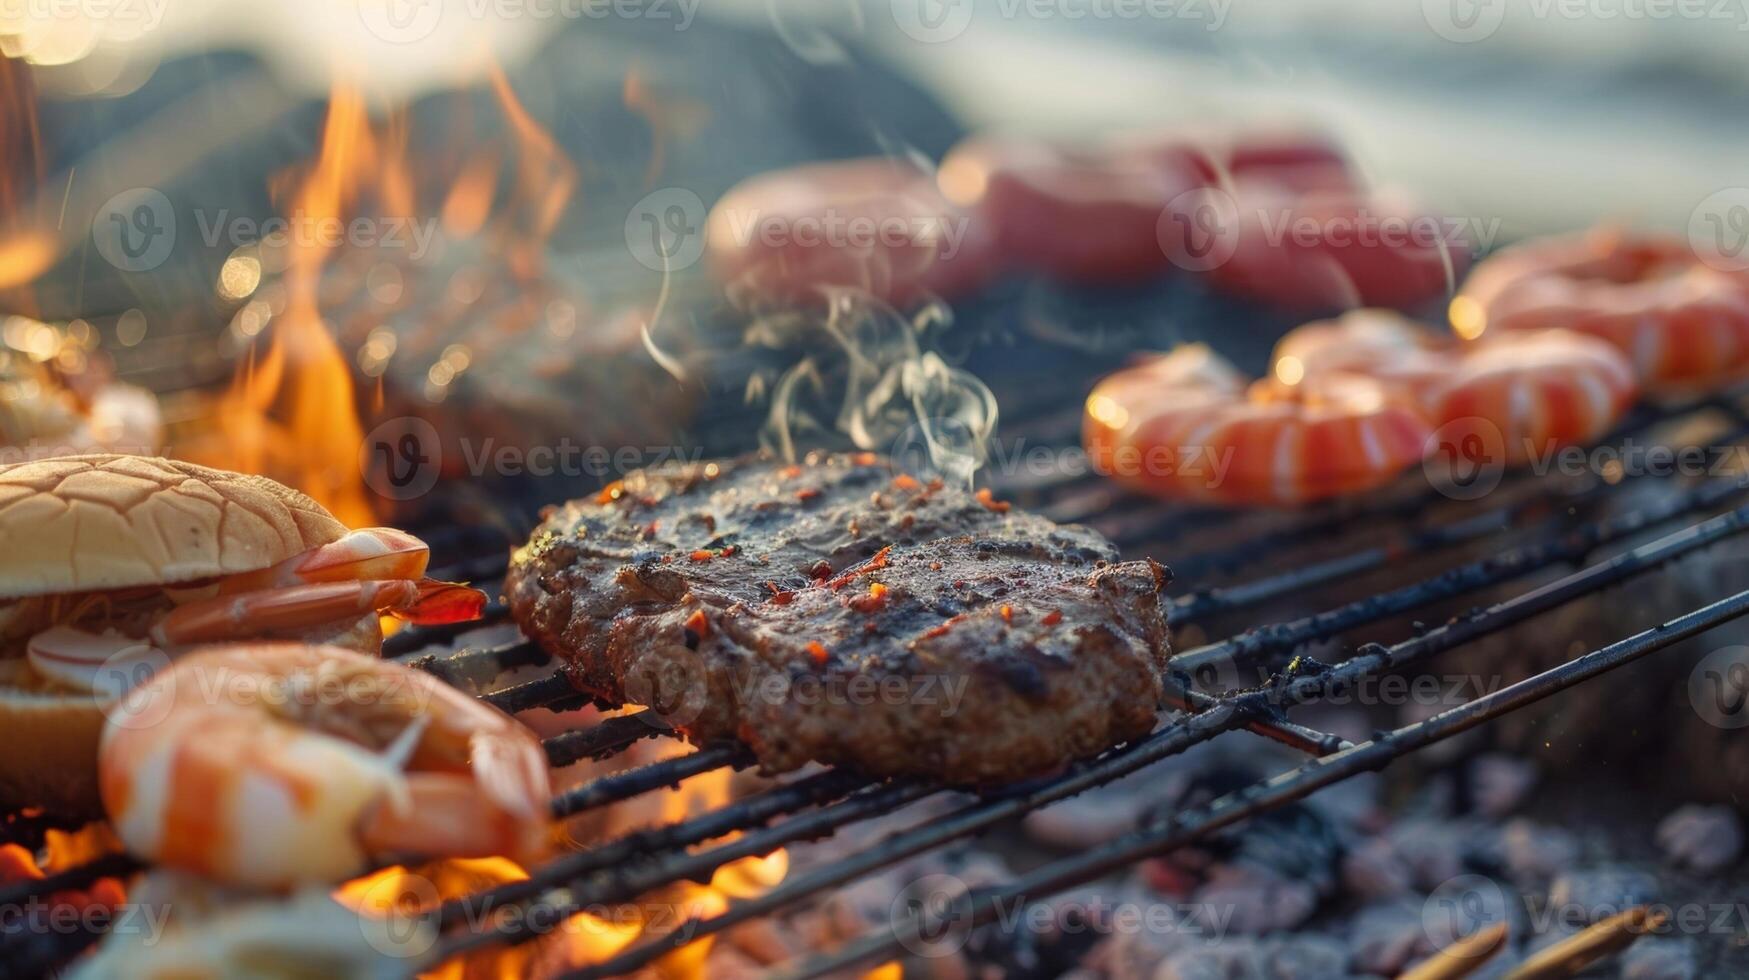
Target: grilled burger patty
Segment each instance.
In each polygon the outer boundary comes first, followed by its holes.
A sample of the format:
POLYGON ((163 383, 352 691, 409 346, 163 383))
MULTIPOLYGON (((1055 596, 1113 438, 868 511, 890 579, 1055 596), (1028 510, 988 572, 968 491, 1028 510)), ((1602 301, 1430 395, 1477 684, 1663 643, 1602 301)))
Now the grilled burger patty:
POLYGON ((515 619, 545 648, 563 659, 576 686, 606 700, 649 704, 696 742, 736 737, 750 746, 768 771, 787 771, 812 761, 853 766, 877 775, 918 774, 963 784, 996 783, 1041 773, 1147 732, 1154 724, 1169 647, 1161 594, 1168 573, 1153 561, 1117 563, 1114 547, 1088 528, 1060 526, 977 495, 893 474, 883 458, 864 455, 815 457, 793 466, 763 457, 638 471, 597 496, 558 507, 512 560, 506 591, 515 619))

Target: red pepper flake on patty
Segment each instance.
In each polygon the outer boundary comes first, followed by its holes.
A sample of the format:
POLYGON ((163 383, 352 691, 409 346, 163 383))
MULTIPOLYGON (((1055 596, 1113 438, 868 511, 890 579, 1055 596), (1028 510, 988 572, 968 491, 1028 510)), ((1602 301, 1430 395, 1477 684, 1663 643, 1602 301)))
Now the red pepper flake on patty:
POLYGON ((823 495, 823 491, 819 488, 815 487, 809 487, 797 491, 795 495, 799 501, 806 502, 818 498, 823 495))
POLYGON ((787 479, 793 479, 802 475, 803 469, 800 465, 792 464, 782 469, 779 473, 780 477, 787 479))
POLYGON ((974 495, 978 502, 990 511, 998 513, 1005 513, 1009 511, 1011 506, 1008 502, 995 500, 992 491, 988 488, 978 489, 974 495))
POLYGON ((600 505, 606 505, 620 499, 624 493, 623 481, 614 481, 602 489, 596 497, 596 502, 600 505))
POLYGON ((706 562, 711 560, 716 556, 716 552, 706 549, 699 549, 691 552, 689 557, 692 562, 706 562))
POLYGON ((1041 620, 1042 624, 1048 626, 1053 626, 1057 625, 1062 621, 1063 617, 1061 610, 1054 610, 1044 616, 1041 620))
POLYGON ((710 621, 701 608, 695 611, 685 622, 685 631, 698 640, 708 639, 711 634, 710 621))
POLYGON ((858 578, 883 568, 887 567, 892 546, 883 546, 870 560, 848 570, 826 584, 835 591, 858 578))
POLYGON ((857 465, 864 466, 871 466, 879 462, 879 457, 874 452, 861 452, 854 455, 852 459, 857 465))
POLYGON ((929 630, 922 634, 922 639, 932 639, 940 637, 948 633, 952 627, 964 619, 963 615, 957 615, 945 621, 940 625, 929 630))
POLYGON ((816 664, 823 665, 829 660, 829 653, 825 647, 817 641, 809 641, 806 646, 807 651, 816 664))
POLYGON ((774 581, 766 581, 765 586, 772 593, 770 601, 779 606, 788 605, 795 597, 795 592, 780 588, 774 581))
POLYGON ((999 613, 1005 624, 1012 624, 1013 620, 1013 607, 1008 604, 1002 604, 999 608, 999 613))
POLYGON ((880 583, 871 583, 868 594, 851 600, 849 604, 854 610, 867 614, 873 614, 885 608, 887 601, 888 587, 880 583))
POLYGON ((909 491, 914 491, 921 488, 921 484, 913 477, 907 474, 901 474, 892 481, 894 486, 899 489, 909 491))

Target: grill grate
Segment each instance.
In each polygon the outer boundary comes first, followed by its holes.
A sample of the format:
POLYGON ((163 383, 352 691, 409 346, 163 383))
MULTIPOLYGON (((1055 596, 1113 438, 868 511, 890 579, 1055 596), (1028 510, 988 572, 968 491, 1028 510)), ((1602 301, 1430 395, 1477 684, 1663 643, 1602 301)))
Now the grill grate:
MULTIPOLYGON (((1325 542, 1352 527, 1389 527, 1385 540, 1227 586, 1192 592, 1172 599, 1173 625, 1201 624, 1238 611, 1260 619, 1259 609, 1415 558, 1433 560, 1509 533, 1523 542, 1478 558, 1451 561, 1422 579, 1304 615, 1272 621, 1182 652, 1175 657, 1171 699, 1181 713, 1150 735, 1054 776, 979 796, 942 817, 896 833, 830 863, 796 872, 765 894, 732 902, 726 911, 646 939, 571 977, 590 978, 627 974, 686 944, 804 901, 868 874, 1102 785, 1224 733, 1243 729, 1293 747, 1309 756, 1301 767, 974 895, 951 923, 898 923, 832 953, 788 966, 786 976, 811 977, 896 956, 908 931, 969 927, 987 919, 1002 902, 1032 901, 1190 842, 1522 707, 1749 612, 1749 592, 1732 596, 1428 719, 1356 744, 1288 720, 1286 712, 1517 624, 1749 530, 1748 503, 1598 561, 1591 556, 1672 523, 1729 507, 1749 486, 1734 477, 1708 477, 1635 499, 1626 495, 1650 476, 1592 480, 1577 487, 1546 477, 1514 477, 1503 487, 1506 505, 1459 507, 1456 519, 1434 524, 1429 516, 1448 503, 1422 492, 1399 493, 1372 505, 1339 507, 1254 537, 1238 533, 1243 514, 1160 509, 1152 502, 1120 495, 1090 475, 998 483, 998 493, 1044 496, 1044 513, 1130 524, 1116 538, 1126 552, 1159 548, 1185 534, 1223 526, 1240 540, 1169 556, 1174 567, 1208 573, 1325 542), (1387 646, 1368 642, 1339 664, 1275 672, 1261 687, 1229 689, 1218 682, 1227 668, 1276 671, 1282 655, 1310 643, 1338 639, 1351 630, 1567 566, 1565 575, 1387 646)), ((848 771, 826 770, 774 786, 703 814, 578 851, 531 870, 530 877, 447 903, 437 917, 447 935, 410 973, 485 947, 531 939, 587 907, 625 902, 672 881, 702 880, 732 861, 818 838, 950 790, 915 780, 875 781, 848 771), (526 915, 488 918, 463 913, 525 904, 526 915), (455 928, 468 921, 490 923, 473 933, 455 928)), ((567 817, 658 790, 705 771, 751 766, 751 753, 737 745, 710 745, 690 754, 593 780, 556 797, 553 813, 567 817)), ((407 629, 388 641, 388 652, 453 683, 549 663, 544 653, 527 641, 412 657, 430 644, 455 640, 466 628, 407 629)), ((650 718, 630 714, 545 740, 554 765, 609 756, 670 730, 650 718)), ((1749 439, 1748 386, 1724 396, 1640 413, 1616 435, 1620 438, 1691 422, 1712 411, 1730 419, 1720 443, 1749 439)), ((487 693, 485 699, 508 711, 579 706, 589 701, 557 674, 487 693)), ((130 858, 113 857, 0 890, 0 907, 138 868, 130 858)), ((35 975, 70 953, 63 937, 0 936, 0 957, 13 975, 35 975)), ((501 553, 473 555, 432 574, 495 581, 504 569, 501 553)), ((496 602, 487 616, 501 622, 508 612, 496 602)), ((442 532, 426 535, 445 554, 442 532)))

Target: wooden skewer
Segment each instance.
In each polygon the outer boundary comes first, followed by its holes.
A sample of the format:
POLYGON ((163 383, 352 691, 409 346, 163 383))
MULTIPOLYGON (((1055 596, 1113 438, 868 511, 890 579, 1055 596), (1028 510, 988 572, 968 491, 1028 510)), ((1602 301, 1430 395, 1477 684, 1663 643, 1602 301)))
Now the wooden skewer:
POLYGON ((1661 912, 1654 914, 1645 906, 1638 906, 1599 922, 1563 941, 1555 944, 1532 956, 1507 975, 1506 980, 1557 980, 1572 977, 1602 958, 1624 950, 1643 934, 1660 928, 1668 921, 1668 914, 1661 912))
POLYGON ((1400 975, 1398 980, 1458 980, 1470 976, 1486 964, 1505 947, 1509 929, 1505 922, 1499 922, 1454 942, 1418 965, 1400 975))

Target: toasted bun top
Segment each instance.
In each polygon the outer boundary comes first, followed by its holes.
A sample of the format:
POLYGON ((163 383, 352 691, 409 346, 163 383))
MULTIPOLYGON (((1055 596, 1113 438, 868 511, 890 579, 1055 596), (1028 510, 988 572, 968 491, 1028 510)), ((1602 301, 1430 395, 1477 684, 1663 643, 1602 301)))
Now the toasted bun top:
POLYGON ((166 459, 100 454, 49 459, 0 467, 0 599, 176 583, 260 569, 345 535, 347 529, 314 500, 271 480, 166 459))

